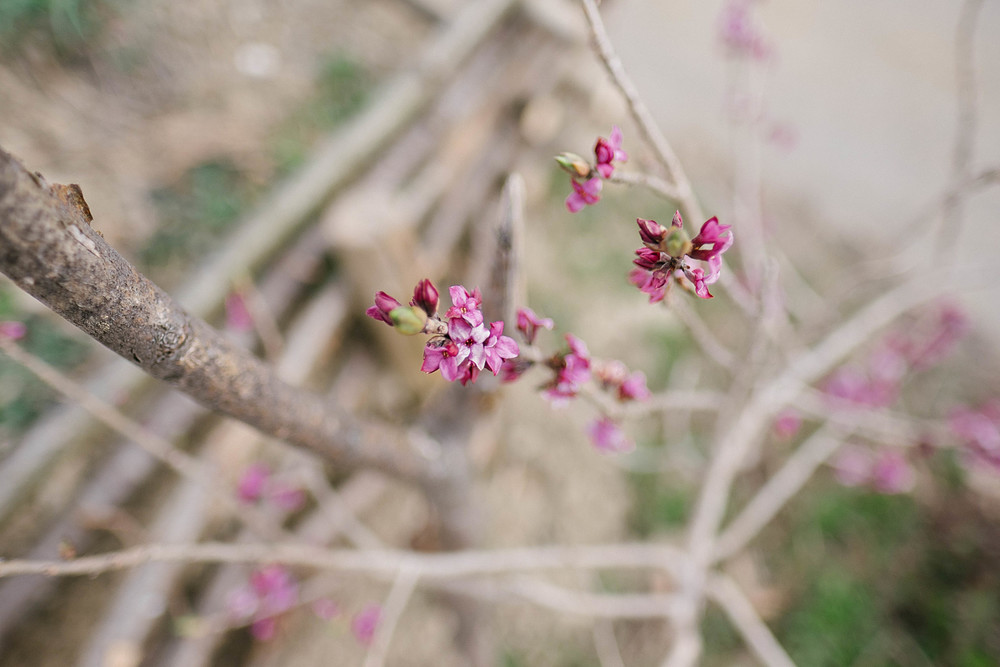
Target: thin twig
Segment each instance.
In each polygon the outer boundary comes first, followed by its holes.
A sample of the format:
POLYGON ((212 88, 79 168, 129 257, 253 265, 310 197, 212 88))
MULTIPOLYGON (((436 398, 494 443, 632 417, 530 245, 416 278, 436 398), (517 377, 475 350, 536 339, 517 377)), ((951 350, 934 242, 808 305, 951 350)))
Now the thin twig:
POLYGON ((398 573, 389 594, 383 607, 379 625, 376 631, 373 642, 364 662, 364 667, 381 667, 385 662, 390 644, 399 620, 415 589, 420 579, 419 570, 403 568, 398 573))
POLYGON ((673 311, 689 330, 692 338, 705 354, 710 359, 724 368, 733 369, 735 357, 716 337, 708 326, 687 302, 684 298, 672 299, 670 307, 673 311))
POLYGON ((0 337, 0 349, 51 387, 82 407, 97 419, 124 437, 134 442, 182 476, 210 489, 216 498, 234 515, 242 520, 260 536, 275 538, 285 534, 281 529, 254 509, 239 504, 228 489, 219 488, 217 479, 204 468, 197 460, 127 417, 115 408, 89 393, 82 387, 55 369, 10 341, 0 337))
POLYGON ((659 195, 673 202, 679 202, 680 198, 680 192, 676 187, 665 180, 648 174, 633 172, 623 172, 619 170, 613 173, 609 180, 614 183, 645 187, 659 195))
POLYGON ((828 426, 819 430, 802 443, 721 534, 716 543, 715 558, 720 561, 729 558, 740 551, 771 521, 793 496, 803 488, 817 468, 833 454, 851 433, 828 426))
POLYGON ((749 646, 767 667, 794 667, 794 663, 757 613, 750 602, 731 579, 723 575, 715 575, 708 581, 708 593, 722 608, 749 646))

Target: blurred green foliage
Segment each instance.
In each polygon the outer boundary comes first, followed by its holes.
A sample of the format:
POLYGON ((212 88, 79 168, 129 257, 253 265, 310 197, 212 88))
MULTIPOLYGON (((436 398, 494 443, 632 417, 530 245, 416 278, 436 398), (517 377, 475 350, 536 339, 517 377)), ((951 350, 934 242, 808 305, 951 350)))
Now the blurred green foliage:
POLYGON ((114 9, 113 0, 1 0, 0 5, 0 50, 16 50, 30 40, 52 49, 55 54, 65 60, 80 56, 85 50, 88 41, 96 36, 114 9))
POLYGON ((157 190, 151 194, 162 224, 141 253, 141 259, 148 268, 161 269, 171 264, 186 265, 212 247, 232 225, 253 199, 258 190, 243 173, 229 162, 207 162, 190 169, 179 181, 170 187, 157 190))
MULTIPOLYGON (((4 355, 0 354, 0 427, 4 436, 14 436, 24 431, 55 399, 55 393, 28 371, 4 355)), ((20 344, 29 352, 58 368, 66 370, 74 368, 85 360, 88 348, 83 342, 65 335, 49 320, 36 316, 28 316, 18 310, 10 293, 0 287, 0 320, 13 320, 25 322, 27 334, 20 344)))
POLYGON ((375 80, 357 59, 347 54, 338 53, 329 57, 320 69, 314 94, 290 116, 275 134, 273 152, 279 173, 284 173, 298 166, 305 160, 309 148, 320 134, 337 126, 361 109, 367 100, 375 80))

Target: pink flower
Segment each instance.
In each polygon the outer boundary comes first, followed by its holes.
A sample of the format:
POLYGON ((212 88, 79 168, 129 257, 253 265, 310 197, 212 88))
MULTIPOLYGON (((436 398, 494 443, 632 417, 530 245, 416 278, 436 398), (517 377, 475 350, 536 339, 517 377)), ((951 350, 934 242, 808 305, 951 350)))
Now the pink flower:
POLYGON ((263 464, 257 463, 248 466, 238 482, 237 495, 240 500, 246 503, 253 503, 260 499, 263 493, 271 473, 269 467, 263 464))
POLYGON ((637 223, 639 227, 641 240, 649 247, 647 249, 656 250, 665 239, 668 233, 668 229, 653 220, 637 218, 637 223))
POLYGON ((470 293, 464 286, 457 285, 449 288, 449 292, 453 305, 446 313, 446 317, 450 320, 461 319, 474 327, 483 324, 483 314, 479 309, 482 302, 482 296, 477 288, 470 293))
POLYGON ((887 494, 895 494, 904 493, 912 490, 915 484, 915 472, 907 460, 898 449, 886 449, 877 454, 871 469, 871 482, 874 489, 880 493, 887 494))
POLYGON ((461 348, 449 339, 444 337, 436 337, 430 339, 425 346, 423 361, 421 368, 422 372, 431 373, 440 369, 442 377, 449 381, 455 381, 460 376, 459 366, 470 353, 467 347, 461 348))
POLYGON ((595 447, 603 453, 619 453, 631 451, 635 448, 634 442, 628 438, 619 425, 609 418, 603 417, 591 423, 587 431, 590 438, 595 447))
POLYGON ((503 364, 499 375, 501 382, 508 383, 516 381, 530 368, 535 364, 530 361, 519 359, 513 359, 503 364))
POLYGON ((485 365, 485 342, 489 337, 490 333, 482 323, 482 317, 479 313, 480 324, 472 326, 465 319, 457 318, 450 319, 448 336, 459 347, 459 354, 463 359, 468 358, 480 371, 485 365))
POLYGON ((652 395, 647 386, 645 374, 641 371, 635 371, 626 378, 624 382, 620 385, 618 392, 618 399, 621 401, 635 400, 636 401, 644 401, 649 399, 652 395))
POLYGON ((840 484, 851 487, 861 486, 870 480, 873 462, 871 454, 867 449, 855 446, 848 445, 841 448, 833 464, 835 477, 840 484))
POLYGON ((11 341, 21 339, 27 334, 27 326, 21 322, 15 321, 0 321, 0 338, 4 338, 11 341))
POLYGON ((563 355, 557 359, 556 376, 549 384, 543 394, 554 406, 564 405, 568 399, 576 396, 582 385, 590 379, 590 361, 589 352, 584 342, 570 333, 565 335, 571 351, 563 355))
POLYGON ((597 203, 600 199, 600 193, 603 186, 603 182, 600 177, 594 177, 581 184, 574 179, 571 179, 571 185, 574 192, 567 197, 565 204, 569 212, 574 213, 579 211, 587 205, 592 205, 597 203))
POLYGON ((226 326, 230 329, 239 332, 244 332, 252 330, 253 326, 253 320, 246 303, 245 299, 241 293, 237 292, 230 292, 227 296, 225 302, 226 326))
POLYGON ((403 305, 393 297, 382 291, 378 291, 375 296, 375 305, 366 309, 366 315, 374 319, 382 321, 391 326, 394 326, 389 314, 393 310, 403 305))
POLYGON ((272 639, 276 633, 278 616, 294 607, 298 599, 298 586, 291 574, 284 566, 274 564, 259 568, 251 574, 249 585, 236 590, 228 597, 227 606, 231 615, 235 618, 242 621, 252 618, 251 633, 257 640, 266 641, 272 639))
POLYGON ((707 287, 719 279, 722 263, 721 255, 733 245, 731 226, 719 224, 717 217, 710 218, 703 224, 697 236, 690 240, 684 232, 681 214, 676 211, 669 229, 651 220, 637 219, 644 246, 634 251, 637 257, 632 261, 638 268, 629 273, 629 281, 650 297, 650 304, 664 300, 672 276, 679 280, 682 275, 693 287, 696 295, 705 299, 713 298, 707 287), (707 274, 703 267, 692 264, 692 260, 706 262, 708 266, 707 274))
POLYGON ((594 148, 597 163, 596 168, 603 178, 610 178, 614 170, 613 161, 623 162, 627 161, 628 157, 621 147, 623 137, 619 126, 613 126, 609 139, 599 137, 594 148))
POLYGON ((279 482, 275 482, 269 491, 268 496, 269 500, 278 508, 286 512, 294 512, 300 509, 305 505, 306 499, 305 493, 302 489, 279 482))
POLYGON ((960 408, 953 411, 948 422, 953 433, 962 441, 962 445, 969 454, 972 460, 985 463, 1000 473, 1000 400, 990 403, 978 409, 960 408))
POLYGON ((770 56, 771 49, 766 39, 752 20, 752 10, 753 0, 731 0, 723 9, 719 22, 719 36, 724 46, 732 53, 760 60, 770 56))
POLYGON ((781 440, 788 440, 794 437, 798 432, 802 425, 802 419, 798 412, 792 409, 787 409, 778 414, 772 426, 774 432, 777 438, 781 440))
POLYGON ((483 347, 486 366, 490 368, 495 376, 500 372, 505 360, 517 357, 520 352, 517 344, 512 338, 502 335, 504 326, 503 320, 491 323, 489 335, 483 347))
POLYGON ((353 617, 351 626, 352 632, 358 642, 367 646, 371 644, 374 638, 375 633, 381 620, 382 610, 380 606, 376 604, 370 604, 353 617))
POLYGON ((321 598, 314 601, 311 607, 316 616, 323 620, 330 620, 342 613, 340 606, 333 600, 329 598, 321 598))
POLYGON ((550 330, 554 328, 554 321, 548 318, 540 318, 529 308, 522 308, 517 310, 517 328, 522 334, 529 345, 533 343, 539 328, 544 328, 550 330))

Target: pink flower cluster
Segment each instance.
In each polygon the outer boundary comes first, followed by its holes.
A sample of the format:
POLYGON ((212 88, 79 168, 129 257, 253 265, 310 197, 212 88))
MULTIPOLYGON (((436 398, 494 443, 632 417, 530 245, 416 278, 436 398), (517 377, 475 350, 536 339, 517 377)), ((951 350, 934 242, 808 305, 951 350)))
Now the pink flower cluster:
POLYGON ((721 225, 715 216, 706 221, 693 239, 684 231, 681 215, 677 210, 668 229, 653 220, 637 219, 641 239, 645 245, 635 251, 637 258, 632 262, 637 266, 629 273, 629 281, 649 296, 650 304, 664 300, 672 280, 681 281, 686 278, 698 297, 706 299, 712 298, 708 287, 719 279, 722 261, 722 254, 732 246, 733 236, 729 225, 721 225), (693 261, 705 262, 708 268, 707 272, 693 261))
POLYGON ((570 173, 573 191, 567 198, 565 202, 568 211, 572 213, 578 212, 586 206, 595 204, 599 201, 604 179, 610 178, 614 172, 615 164, 627 161, 628 155, 622 148, 622 132, 618 126, 613 126, 609 138, 598 137, 594 148, 595 162, 592 166, 582 158, 572 154, 563 154, 556 159, 562 167, 570 173))
MULTIPOLYGON (((651 395, 646 385, 645 375, 640 371, 630 373, 625 364, 617 360, 605 361, 592 359, 585 342, 572 334, 566 334, 567 349, 553 355, 543 362, 554 374, 541 388, 543 396, 555 407, 562 407, 579 394, 587 382, 595 380, 600 388, 610 393, 620 402, 647 400, 651 395)), ((592 442, 599 451, 611 453, 634 450, 634 442, 629 439, 617 421, 607 416, 602 416, 588 427, 587 432, 592 442)), ((528 344, 533 344, 538 331, 542 328, 551 329, 554 323, 549 318, 541 318, 528 308, 518 310, 517 328, 528 344)), ((505 370, 505 381, 515 380, 536 362, 528 360, 522 360, 505 370)))
POLYGON ((256 640, 267 641, 273 638, 276 634, 279 616, 296 606, 299 594, 297 582, 287 568, 276 563, 256 569, 251 573, 249 584, 232 592, 229 597, 227 605, 230 613, 236 620, 245 621, 252 619, 251 633, 256 640))
POLYGON ((767 58, 771 53, 771 48, 762 32, 753 19, 752 11, 756 0, 731 0, 724 6, 720 15, 718 27, 720 40, 729 52, 735 55, 761 60, 767 58))
POLYGON ((273 476, 270 468, 266 464, 256 463, 247 467, 239 481, 237 489, 238 498, 244 503, 252 504, 262 500, 269 502, 279 509, 288 512, 293 512, 304 506, 306 500, 304 492, 299 488, 288 484, 273 476))
POLYGON ((968 329, 967 321, 961 311, 950 305, 944 305, 934 314, 920 318, 904 330, 893 332, 886 336, 869 356, 865 367, 843 366, 830 375, 823 386, 824 392, 831 397, 859 405, 878 408, 891 406, 898 399, 903 381, 908 373, 915 370, 924 370, 941 362, 951 351, 968 329))
POLYGON ((417 284, 409 306, 404 306, 385 292, 378 292, 375 297, 375 304, 365 312, 368 316, 386 323, 407 334, 426 333, 432 335, 425 346, 421 370, 428 373, 439 371, 447 381, 459 381, 464 385, 475 381, 484 368, 489 368, 495 376, 501 372, 506 362, 518 356, 519 348, 513 338, 503 335, 504 321, 494 321, 487 328, 481 309, 482 298, 478 288, 471 292, 461 285, 451 286, 449 290, 453 306, 446 311, 444 321, 437 314, 439 298, 438 291, 429 280, 425 279, 417 284))
POLYGON ((882 494, 899 494, 912 490, 915 484, 915 472, 906 457, 897 449, 884 449, 878 452, 874 452, 862 447, 850 445, 842 447, 833 464, 835 477, 843 485, 852 487, 867 486, 882 494))
POLYGON ((1000 399, 995 399, 975 410, 965 407, 954 410, 951 415, 949 421, 952 432, 959 438, 964 449, 972 462, 981 462, 1000 472, 1000 399))

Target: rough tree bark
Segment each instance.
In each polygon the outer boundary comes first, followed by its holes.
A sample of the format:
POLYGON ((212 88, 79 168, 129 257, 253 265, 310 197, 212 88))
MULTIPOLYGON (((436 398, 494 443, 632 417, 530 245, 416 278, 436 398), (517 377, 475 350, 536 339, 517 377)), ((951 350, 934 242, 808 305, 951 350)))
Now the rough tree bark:
POLYGON ((209 409, 235 418, 290 444, 311 450, 338 471, 369 467, 427 486, 442 475, 433 442, 427 437, 414 438, 408 432, 379 425, 366 424, 335 410, 324 398, 286 384, 277 377, 273 370, 202 321, 186 313, 172 298, 137 271, 91 226, 91 215, 78 187, 47 183, 40 174, 28 172, 19 161, 0 147, 0 270, 31 295, 108 348, 185 393, 209 409))

